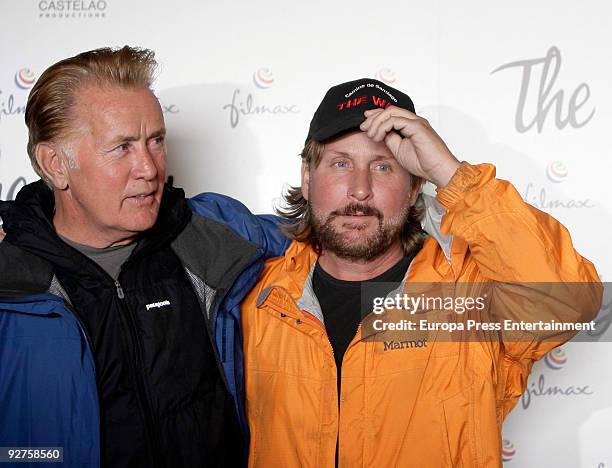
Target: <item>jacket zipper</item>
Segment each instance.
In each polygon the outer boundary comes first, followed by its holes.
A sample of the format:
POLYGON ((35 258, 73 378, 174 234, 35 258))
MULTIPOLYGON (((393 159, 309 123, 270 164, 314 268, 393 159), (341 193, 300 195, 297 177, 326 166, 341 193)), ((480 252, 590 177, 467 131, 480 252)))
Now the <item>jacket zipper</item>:
MULTIPOLYGON (((325 337, 329 351, 331 351, 331 358, 335 368, 336 368, 336 379, 338 379, 338 370, 335 362, 335 358, 333 346, 330 340, 324 325, 318 318, 306 311, 301 311, 312 317, 312 320, 308 318, 307 322, 313 322, 311 326, 321 329, 325 337)), ((337 393, 338 391, 336 402, 338 421, 338 433, 336 439, 335 458, 339 456, 339 440, 340 418, 340 396, 341 382, 339 386, 337 381, 335 386, 337 393)), ((283 312, 283 308, 274 304, 268 302, 267 305, 277 312, 281 314, 281 318, 289 316, 283 312)), ((298 321, 298 323, 305 323, 301 319, 297 318, 290 314, 291 319, 298 321)), ((296 310, 301 310, 295 301, 287 294, 295 306, 296 310)), ((278 288, 280 289, 284 291, 284 288, 278 288)))
MULTIPOLYGON (((162 455, 159 451, 159 447, 161 447, 161 438, 158 433, 157 421, 151 408, 145 387, 141 353, 137 338, 135 321, 128 308, 124 305, 125 293, 118 279, 114 279, 98 264, 71 246, 67 247, 84 258, 104 277, 105 277, 114 284, 119 301, 119 305, 123 316, 127 317, 127 326, 129 333, 134 356, 136 362, 132 364, 132 368, 136 382, 137 390, 137 399, 140 410, 145 420, 145 443, 152 462, 152 467, 157 467, 161 465, 162 455)), ((95 350, 93 343, 80 319, 74 310, 70 309, 75 317, 89 344, 92 354, 95 367, 95 350)), ((129 264, 133 263, 134 259, 131 255, 121 267, 121 273, 129 264)), ((100 404, 100 393, 96 375, 96 387, 98 391, 98 401, 100 404)))
POLYGON ((142 362, 142 352, 140 348, 137 336, 135 321, 131 313, 124 303, 125 299, 125 293, 118 279, 114 281, 121 310, 127 319, 128 327, 134 359, 133 367, 137 390, 139 405, 145 418, 145 431, 149 444, 149 452, 152 458, 151 462, 154 467, 158 466, 162 458, 159 448, 161 445, 161 438, 158 433, 158 422, 151 408, 144 380, 144 372, 142 362))
MULTIPOLYGON (((342 403, 341 398, 341 393, 342 385, 340 380, 340 385, 337 385, 338 395, 337 394, 338 400, 338 431, 336 441, 335 458, 336 462, 336 466, 338 466, 340 453, 339 440, 340 432, 341 410, 342 403)), ((335 363, 334 351, 333 346, 325 329, 323 324, 318 319, 314 318, 317 322, 317 326, 323 329, 324 334, 331 353, 332 359, 335 363)), ((357 345, 354 341, 356 336, 357 336, 361 333, 363 318, 359 324, 356 333, 346 349, 343 359, 343 361, 350 349, 357 345)), ((273 304, 267 304, 272 308, 278 311, 282 314, 285 314, 273 304)), ((297 309, 300 309, 295 302, 294 303, 297 309)), ((338 372, 337 367, 335 372, 338 372)))
POLYGON ((124 292, 118 280, 115 280, 115 285, 117 293, 118 298, 120 299, 124 299, 125 297, 124 292))

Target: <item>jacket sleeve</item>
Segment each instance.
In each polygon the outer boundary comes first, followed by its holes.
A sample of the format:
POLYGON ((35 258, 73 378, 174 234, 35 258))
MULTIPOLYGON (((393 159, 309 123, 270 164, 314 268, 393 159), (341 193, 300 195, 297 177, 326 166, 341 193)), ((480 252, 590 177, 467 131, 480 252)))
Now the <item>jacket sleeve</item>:
POLYGON ((581 256, 573 247, 569 233, 565 227, 551 216, 524 202, 514 186, 507 181, 496 179, 494 166, 489 164, 473 166, 463 162, 448 186, 438 191, 437 199, 446 209, 441 228, 443 234, 450 234, 462 238, 468 243, 471 253, 481 272, 486 278, 497 281, 534 282, 599 282, 599 277, 592 263, 581 256))
POLYGON ((254 215, 245 205, 230 197, 215 193, 202 193, 188 200, 189 207, 196 213, 214 220, 227 226, 242 237, 256 244, 263 249, 265 258, 282 256, 290 244, 290 240, 280 231, 279 226, 282 222, 281 218, 271 215, 254 215))
POLYGON ((0 446, 40 447, 63 447, 65 466, 99 467, 100 443, 100 421, 94 361, 89 344, 76 319, 66 307, 63 300, 50 294, 40 294, 10 299, 0 298, 0 401, 2 405, 0 412, 0 446))
MULTIPOLYGON (((467 243, 471 257, 479 270, 478 281, 494 281, 489 309, 498 318, 530 322, 542 321, 585 322, 591 321, 600 309, 603 289, 594 265, 575 250, 568 230, 551 216, 524 202, 512 184, 495 178, 495 167, 489 164, 473 165, 463 163, 448 185, 438 191, 437 199, 446 208, 441 227, 442 233, 460 238, 467 243)), ((533 362, 572 337, 576 332, 501 332, 506 397, 505 414, 509 411, 524 389, 533 362)))

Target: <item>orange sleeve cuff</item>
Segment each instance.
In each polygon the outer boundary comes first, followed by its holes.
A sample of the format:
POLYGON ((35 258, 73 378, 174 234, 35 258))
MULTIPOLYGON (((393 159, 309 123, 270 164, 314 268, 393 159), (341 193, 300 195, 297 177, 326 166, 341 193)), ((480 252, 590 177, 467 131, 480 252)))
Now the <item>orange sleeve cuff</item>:
POLYGON ((459 200, 463 198, 464 194, 479 183, 482 173, 478 166, 474 166, 464 161, 462 162, 457 170, 446 186, 440 189, 437 189, 437 195, 436 199, 448 210, 450 208, 459 200))

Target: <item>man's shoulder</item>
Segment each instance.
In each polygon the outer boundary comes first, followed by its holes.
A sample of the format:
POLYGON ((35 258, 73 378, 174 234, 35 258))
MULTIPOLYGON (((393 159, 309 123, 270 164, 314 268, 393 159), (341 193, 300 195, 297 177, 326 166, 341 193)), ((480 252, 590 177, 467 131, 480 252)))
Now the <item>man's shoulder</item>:
POLYGON ((229 196, 213 192, 204 192, 186 200, 188 204, 196 213, 206 216, 210 214, 216 216, 217 212, 221 212, 234 211, 246 213, 250 213, 249 209, 241 202, 229 196))
POLYGON ((259 229, 257 225, 256 216, 243 204, 237 200, 225 195, 211 192, 205 192, 187 200, 188 205, 192 211, 195 222, 202 229, 225 232, 229 230, 246 241, 250 240, 257 243, 257 233, 259 229))
POLYGON ((273 290, 277 289, 282 296, 286 294, 294 300, 298 299, 302 294, 305 282, 309 275, 311 270, 317 259, 318 255, 310 244, 293 240, 284 255, 266 260, 264 267, 255 285, 246 297, 242 304, 245 320, 249 319, 250 315, 268 299, 273 290))
MULTIPOLYGON (((241 249, 252 250, 256 249, 256 245, 240 233, 240 231, 225 218, 231 216, 231 212, 225 210, 222 205, 214 209, 207 203, 204 205, 195 202, 195 206, 190 199, 189 204, 192 209, 193 214, 189 222, 178 236, 189 242, 193 242, 198 244, 201 249, 209 250, 212 249, 241 249)), ((243 222, 239 217, 236 222, 243 222)))
POLYGON ((234 277, 243 270, 256 258, 262 255, 258 248, 254 243, 244 239, 223 223, 200 213, 196 212, 190 221, 172 243, 172 247, 182 263, 188 270, 203 279, 210 287, 229 287, 228 279, 234 277))
POLYGON ((214 221, 228 227, 234 231, 240 233, 249 227, 249 224, 256 224, 256 216, 250 211, 248 207, 239 201, 229 196, 211 192, 206 192, 195 196, 187 200, 187 204, 195 215, 214 221))
POLYGON ((18 296, 43 293, 48 291, 53 275, 53 270, 50 264, 44 260, 6 241, 2 240, 0 243, 0 296, 18 296))
POLYGON ((310 244, 294 240, 289 246, 286 252, 283 256, 271 258, 266 261, 258 283, 266 286, 273 285, 283 285, 288 281, 292 281, 301 284, 308 276, 319 255, 310 244))
POLYGON ((313 246, 309 243, 296 240, 292 239, 283 256, 274 257, 266 260, 266 267, 278 267, 278 265, 290 262, 299 265, 309 263, 318 257, 318 255, 315 251, 313 246))

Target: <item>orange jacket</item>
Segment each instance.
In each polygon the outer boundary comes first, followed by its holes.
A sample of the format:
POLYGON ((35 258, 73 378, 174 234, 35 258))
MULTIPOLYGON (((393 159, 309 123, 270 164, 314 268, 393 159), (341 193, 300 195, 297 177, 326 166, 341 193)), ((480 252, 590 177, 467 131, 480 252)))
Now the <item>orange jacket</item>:
MULTIPOLYGON (((310 246, 294 241, 285 256, 268 261, 258 284, 242 304, 247 411, 251 435, 249 465, 261 467, 334 467, 337 437, 339 442, 339 467, 501 467, 501 429, 503 420, 523 392, 532 364, 560 342, 523 340, 513 343, 498 341, 442 342, 431 339, 424 345, 397 345, 364 339, 360 328, 343 357, 340 408, 338 402, 335 361, 310 278, 317 256, 310 246)), ((588 321, 600 309, 601 287, 594 266, 574 250, 567 230, 553 218, 525 203, 510 183, 496 179, 493 165, 472 166, 464 162, 447 187, 438 191, 437 200, 445 208, 440 231, 429 237, 409 268, 406 282, 587 282, 591 285, 582 298, 564 298, 564 306, 569 302, 580 321, 588 321)))

